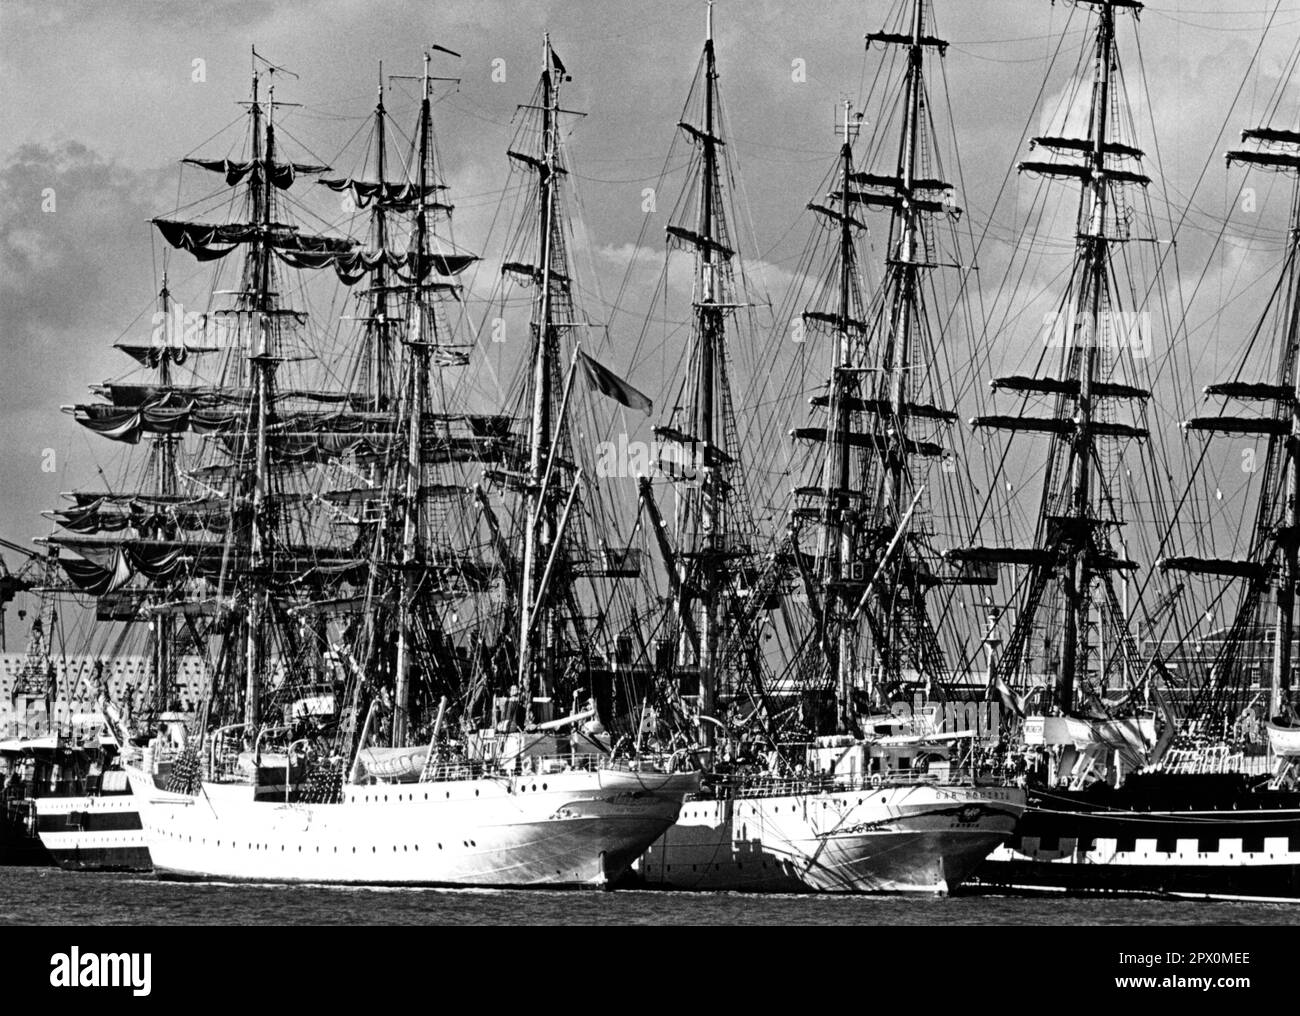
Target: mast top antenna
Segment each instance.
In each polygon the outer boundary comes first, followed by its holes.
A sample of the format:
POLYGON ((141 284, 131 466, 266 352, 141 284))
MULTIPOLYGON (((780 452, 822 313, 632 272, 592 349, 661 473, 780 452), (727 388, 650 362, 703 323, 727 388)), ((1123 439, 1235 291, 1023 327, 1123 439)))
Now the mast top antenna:
POLYGON ((259 61, 266 66, 269 74, 273 74, 277 72, 288 75, 296 80, 299 79, 299 75, 291 71, 284 67, 274 64, 256 52, 255 47, 250 47, 253 60, 254 73, 256 74, 257 62, 259 61))
POLYGON ((843 116, 842 121, 836 125, 835 132, 843 135, 846 141, 858 135, 865 123, 864 112, 852 112, 853 102, 847 98, 842 100, 843 116))

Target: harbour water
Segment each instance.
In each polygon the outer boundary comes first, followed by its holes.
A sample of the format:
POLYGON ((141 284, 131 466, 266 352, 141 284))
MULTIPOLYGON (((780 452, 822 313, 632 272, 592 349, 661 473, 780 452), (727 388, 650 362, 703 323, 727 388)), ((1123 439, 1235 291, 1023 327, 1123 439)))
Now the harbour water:
POLYGON ((588 892, 489 890, 394 889, 171 883, 140 875, 68 873, 57 868, 0 868, 0 925, 260 926, 265 925, 605 925, 857 925, 940 926, 967 925, 1034 926, 1300 926, 1300 905, 1123 898, 1026 898, 1006 896, 951 897, 784 895, 642 891, 588 892))

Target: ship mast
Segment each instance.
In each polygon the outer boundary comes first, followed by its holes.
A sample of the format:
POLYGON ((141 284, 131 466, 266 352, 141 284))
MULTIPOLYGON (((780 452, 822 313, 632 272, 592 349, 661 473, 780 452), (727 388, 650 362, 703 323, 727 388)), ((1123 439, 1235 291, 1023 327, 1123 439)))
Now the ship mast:
POLYGON ((1147 438, 1147 428, 1114 421, 1117 405, 1142 405, 1151 395, 1147 389, 1111 379, 1127 352, 1118 345, 1114 363, 1107 352, 1109 344, 1133 338, 1121 325, 1120 291, 1111 287, 1112 247, 1126 239, 1109 231, 1119 186, 1150 184, 1148 175, 1116 164, 1141 161, 1143 152, 1115 137, 1115 78, 1118 65, 1115 30, 1117 9, 1141 10, 1138 0, 1082 0, 1097 10, 1098 19, 1093 41, 1093 77, 1086 137, 1036 136, 1030 146, 1081 160, 1024 161, 1019 171, 1080 183, 1074 268, 1056 320, 1053 343, 1062 346, 1061 377, 1010 377, 993 379, 993 389, 1055 397, 1055 414, 1049 418, 1020 415, 975 417, 972 426, 1051 434, 1042 509, 1033 547, 967 548, 950 554, 956 559, 1027 565, 1018 615, 997 669, 1013 675, 1028 671, 1033 638, 1058 590, 1059 656, 1052 702, 1061 714, 1078 714, 1085 699, 1099 707, 1098 689, 1080 689, 1096 657, 1099 687, 1105 684, 1107 667, 1120 674, 1145 671, 1115 587, 1114 573, 1136 568, 1113 544, 1111 530, 1118 532, 1120 499, 1101 470, 1103 441, 1147 438), (1091 638, 1093 607, 1100 613, 1095 646, 1091 638))
POLYGON ((550 700, 555 643, 555 614, 541 588, 542 569, 556 539, 556 503, 544 486, 554 445, 552 384, 558 352, 558 334, 552 318, 553 264, 559 163, 557 130, 560 74, 553 75, 554 56, 548 33, 544 39, 539 111, 541 115, 541 157, 530 162, 537 175, 538 201, 537 245, 539 260, 536 269, 537 294, 533 302, 532 327, 534 343, 532 370, 532 397, 527 476, 525 482, 525 525, 519 617, 519 659, 518 686, 528 703, 528 720, 534 720, 532 699, 550 700))
MULTIPOLYGON (((910 368, 914 303, 917 284, 918 208, 908 199, 901 203, 898 225, 901 235, 894 255, 897 284, 893 325, 888 334, 888 349, 886 357, 891 373, 889 395, 891 411, 898 422, 900 436, 906 441, 906 405, 905 386, 910 368)), ((924 0, 914 0, 911 36, 907 46, 906 94, 898 173, 902 192, 911 195, 915 183, 923 85, 923 30, 925 7, 924 0)), ((905 461, 896 455, 887 463, 885 497, 886 503, 892 505, 903 495, 905 461)))
MULTIPOLYGON (((388 404, 390 339, 388 308, 388 271, 386 258, 380 258, 373 272, 372 280, 372 305, 369 326, 374 340, 369 352, 371 358, 370 385, 373 398, 372 409, 377 412, 387 410, 388 404)), ((384 83, 381 63, 375 117, 375 160, 376 180, 380 183, 381 197, 384 183, 387 179, 386 164, 386 112, 383 100, 384 83)), ((372 218, 376 250, 386 251, 388 246, 387 201, 374 200, 372 218)))
POLYGON ((813 407, 825 407, 825 425, 795 428, 795 439, 824 444, 816 485, 795 490, 808 503, 794 509, 795 520, 808 519, 818 524, 817 573, 800 566, 819 634, 818 645, 836 701, 836 729, 844 733, 854 727, 853 690, 861 685, 876 699, 900 692, 909 674, 927 682, 939 680, 947 667, 924 601, 932 583, 920 534, 898 534, 912 519, 907 504, 915 500, 922 462, 944 456, 944 446, 921 433, 952 424, 954 412, 921 401, 922 388, 915 348, 931 338, 922 280, 930 265, 929 217, 961 213, 941 196, 952 188, 929 170, 938 157, 926 147, 930 127, 924 63, 926 50, 945 50, 947 43, 925 32, 929 15, 924 0, 913 0, 900 30, 868 33, 867 46, 900 47, 906 60, 901 92, 901 128, 890 172, 857 170, 852 141, 862 128, 862 115, 844 105, 837 188, 808 207, 836 226, 835 276, 826 280, 803 320, 811 328, 828 330, 835 344, 828 393, 812 398, 813 407), (858 277, 857 240, 868 229, 858 210, 882 209, 889 212, 889 240, 882 284, 868 301, 858 277), (871 667, 861 645, 864 629, 870 633, 871 667))
MULTIPOLYGON (((161 218, 152 220, 166 242, 203 262, 219 261, 239 250, 243 260, 232 304, 213 313, 238 322, 239 343, 195 349, 168 344, 162 349, 121 346, 138 360, 159 367, 158 380, 152 385, 109 384, 97 389, 108 402, 71 407, 79 423, 110 439, 136 444, 142 434, 156 435, 150 465, 160 473, 152 491, 138 493, 169 506, 191 500, 178 491, 177 457, 182 433, 201 435, 209 461, 186 477, 200 491, 175 520, 151 522, 135 536, 118 537, 108 568, 93 533, 100 528, 119 528, 121 494, 108 494, 68 532, 50 539, 84 557, 64 567, 80 588, 100 596, 123 588, 135 574, 176 585, 182 577, 214 582, 218 596, 225 600, 228 582, 237 590, 228 610, 208 629, 221 631, 223 642, 216 669, 223 677, 231 711, 239 713, 247 739, 256 738, 261 721, 262 681, 274 612, 270 594, 277 565, 309 553, 316 564, 337 564, 328 581, 342 581, 350 555, 314 540, 295 547, 277 539, 277 531, 289 532, 288 514, 280 510, 303 500, 282 489, 283 470, 336 454, 319 439, 339 424, 337 406, 321 411, 318 401, 337 402, 336 394, 301 389, 292 400, 314 404, 294 411, 291 432, 278 408, 285 400, 276 385, 282 315, 301 320, 306 314, 281 307, 276 279, 278 259, 296 269, 338 268, 342 276, 356 260, 354 240, 312 234, 280 219, 275 193, 329 167, 279 160, 274 121, 276 102, 273 87, 263 101, 261 58, 254 52, 251 99, 247 104, 250 128, 249 159, 187 157, 181 161, 222 177, 226 187, 239 189, 241 214, 236 221, 208 222, 161 218), (171 368, 189 354, 220 352, 227 356, 217 384, 178 385, 171 368), (228 524, 219 543, 209 522, 225 516, 228 524), (208 484, 216 476, 225 489, 208 484)), ((160 611, 158 665, 162 681, 171 665, 173 621, 160 611)), ((287 669, 304 669, 294 631, 282 627, 282 659, 287 669)), ((172 306, 169 287, 164 282, 163 312, 169 319, 172 306)), ((196 640, 206 636, 190 621, 196 640)))
MULTIPOLYGON (((846 402, 857 383, 851 330, 855 260, 852 181, 854 172, 852 137, 860 127, 851 118, 852 104, 845 99, 843 121, 844 141, 841 147, 841 184, 839 198, 839 290, 836 327, 837 331, 836 358, 832 373, 831 413, 833 417, 831 431, 838 437, 829 450, 826 503, 822 558, 834 562, 823 597, 824 610, 829 613, 838 601, 829 590, 850 576, 856 553, 856 523, 849 500, 852 475, 851 418, 846 402), (829 541, 838 533, 835 553, 831 552, 829 541)), ((842 616, 837 625, 839 632, 834 656, 836 677, 837 716, 841 727, 845 726, 855 677, 855 651, 857 640, 857 625, 842 616)), ((829 615, 822 618, 823 631, 833 623, 829 615)))
POLYGON ((711 3, 707 6, 705 42, 679 126, 693 150, 684 185, 665 230, 669 248, 661 283, 666 292, 673 248, 689 251, 693 260, 692 328, 676 403, 667 424, 653 430, 664 453, 654 465, 676 487, 675 540, 667 535, 647 477, 639 481, 640 496, 668 569, 677 638, 677 664, 698 674, 698 714, 714 722, 699 723, 698 738, 703 747, 713 746, 727 661, 739 654, 752 667, 752 633, 737 623, 741 577, 752 578, 744 564, 752 552, 748 545, 755 535, 729 376, 729 349, 741 328, 733 316, 744 306, 736 271, 737 253, 729 222, 734 215, 726 185, 735 175, 727 155, 711 3))
POLYGON ((261 135, 261 108, 258 102, 258 75, 254 71, 252 106, 253 138, 253 163, 263 163, 262 172, 252 172, 250 182, 253 219, 260 227, 253 245, 251 261, 253 322, 252 350, 249 357, 253 378, 253 401, 250 427, 255 433, 255 450, 251 477, 250 554, 250 583, 246 627, 244 721, 246 737, 254 738, 260 725, 261 657, 266 593, 261 581, 265 570, 264 550, 265 488, 267 472, 267 420, 270 373, 274 368, 269 355, 271 253, 269 246, 271 207, 270 189, 273 169, 273 121, 274 93, 271 89, 264 146, 261 135))
MULTIPOLYGON (((1081 232, 1082 253, 1088 276, 1090 330, 1082 351, 1075 416, 1076 434, 1074 442, 1071 511, 1075 523, 1085 525, 1090 513, 1091 470, 1094 456, 1093 417, 1093 386, 1096 380, 1098 345, 1103 335, 1102 302, 1108 265, 1108 252, 1105 228, 1107 202, 1106 155, 1110 109, 1110 86, 1114 37, 1114 9, 1109 3, 1100 7, 1096 48, 1097 54, 1090 133, 1089 174, 1086 190, 1087 229, 1081 232)), ((1087 637, 1091 599, 1088 591, 1092 580, 1090 565, 1091 549, 1089 542, 1077 541, 1071 549, 1070 579, 1065 586, 1067 601, 1062 646, 1062 662, 1057 685, 1057 704, 1066 714, 1074 709, 1077 660, 1088 652, 1087 637)))
POLYGON ((427 398, 430 342, 426 340, 426 314, 422 295, 428 231, 426 194, 430 183, 429 153, 431 130, 430 83, 429 67, 432 53, 425 51, 418 148, 418 201, 413 242, 415 250, 415 280, 408 316, 408 390, 405 478, 403 501, 402 565, 398 617, 398 635, 391 745, 398 748, 405 744, 410 709, 415 610, 424 555, 422 543, 422 443, 424 411, 427 398))
MULTIPOLYGON (((714 236, 715 220, 714 198, 718 183, 717 146, 714 124, 714 104, 718 78, 713 39, 712 2, 706 14, 704 121, 700 142, 704 156, 697 232, 704 241, 697 248, 697 291, 702 295, 694 308, 700 347, 700 362, 695 421, 705 457, 700 537, 706 560, 702 562, 698 656, 701 714, 715 716, 717 683, 714 665, 718 624, 720 561, 715 561, 720 484, 712 475, 715 440, 714 414, 715 358, 722 335, 721 311, 718 305, 718 268, 714 259, 720 241, 714 236)), ((701 724, 705 744, 712 744, 714 729, 710 724, 701 724)))
POLYGON ((1232 698, 1250 694, 1241 657, 1259 637, 1265 594, 1271 587, 1274 596, 1272 628, 1272 671, 1269 696, 1269 717, 1285 717, 1295 708, 1292 699, 1293 648, 1300 534, 1297 529, 1300 500, 1300 131, 1261 126, 1243 131, 1241 140, 1255 142, 1256 148, 1226 152, 1227 162, 1293 175, 1287 248, 1280 281, 1245 347, 1248 352, 1267 329, 1274 329, 1277 361, 1270 383, 1241 378, 1247 366, 1244 360, 1235 379, 1206 386, 1206 395, 1266 407, 1263 415, 1250 417, 1219 415, 1188 419, 1183 425, 1186 430, 1267 439, 1267 450, 1256 514, 1246 559, 1168 558, 1160 567, 1243 580, 1245 584, 1233 622, 1212 667, 1216 680, 1204 682, 1191 711, 1221 720, 1225 729, 1213 732, 1225 737, 1241 703, 1232 698))
MULTIPOLYGON (((175 625, 171 614, 165 612, 155 616, 154 623, 155 648, 154 657, 156 686, 154 690, 156 712, 162 712, 166 708, 173 670, 172 660, 175 625)), ((157 492, 166 500, 174 499, 177 492, 176 463, 176 447, 179 439, 174 435, 163 433, 155 436, 152 449, 157 492)), ((170 362, 173 350, 168 334, 171 324, 171 297, 165 270, 159 296, 164 331, 162 349, 158 351, 158 376, 160 387, 169 389, 173 381, 170 362)))

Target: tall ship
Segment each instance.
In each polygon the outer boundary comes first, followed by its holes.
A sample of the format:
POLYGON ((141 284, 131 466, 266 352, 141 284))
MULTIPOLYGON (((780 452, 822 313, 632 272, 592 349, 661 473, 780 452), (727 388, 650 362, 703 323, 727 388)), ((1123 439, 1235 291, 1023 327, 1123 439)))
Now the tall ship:
POLYGON ((118 744, 104 731, 96 702, 101 692, 92 686, 104 667, 83 657, 70 659, 58 646, 56 633, 64 630, 58 610, 60 599, 74 591, 62 572, 55 547, 38 553, 3 540, 6 547, 27 557, 27 562, 14 575, 6 575, 14 591, 31 591, 38 597, 25 653, 0 686, 0 864, 110 867, 116 870, 148 869, 148 857, 123 770, 118 765, 118 744), (75 844, 83 835, 96 843, 80 853, 75 844))
POLYGON ((69 696, 100 721, 99 735, 106 749, 94 776, 71 794, 46 796, 33 802, 37 832, 54 862, 68 870, 111 871, 150 871, 151 864, 139 813, 121 761, 139 752, 160 731, 179 730, 191 717, 186 709, 192 690, 184 672, 194 670, 194 639, 173 612, 184 577, 173 561, 152 565, 160 545, 205 524, 203 500, 183 493, 177 413, 194 387, 195 364, 217 352, 178 316, 164 275, 150 334, 116 342, 115 347, 133 366, 128 374, 90 387, 100 400, 66 407, 79 424, 106 440, 131 445, 147 441, 147 455, 136 456, 117 489, 80 489, 64 496, 71 502, 44 513, 57 527, 54 535, 42 541, 55 554, 65 577, 64 590, 89 603, 97 630, 112 634, 112 656, 96 658, 82 689, 68 688, 69 696), (142 640, 146 661, 138 689, 105 670, 120 667, 122 653, 142 640))
MULTIPOLYGON (((1267 442, 1246 555, 1232 559, 1172 553, 1189 530, 1201 541, 1212 527, 1177 516, 1142 519, 1163 538, 1153 547, 1166 592, 1142 617, 1148 632, 1171 629, 1176 646, 1205 642, 1210 653, 1175 655, 1158 639, 1144 652, 1129 627, 1126 577, 1139 567, 1126 553, 1124 505, 1143 508, 1117 446, 1152 441, 1152 388, 1137 368, 1149 345, 1141 323, 1154 287, 1135 286, 1125 276, 1136 235, 1129 192, 1150 184, 1126 111, 1116 23, 1142 9, 1134 0, 1086 0, 1092 21, 1091 86, 1085 129, 1033 139, 1051 158, 1023 162, 1020 171, 1078 184, 1078 235, 1068 286, 1054 316, 1060 358, 1033 375, 997 378, 994 388, 1051 408, 975 420, 978 426, 1048 435, 1048 466, 1035 538, 1029 547, 970 547, 964 555, 1021 565, 1014 618, 989 680, 1013 719, 1010 745, 1028 784, 1029 804, 1015 838, 994 853, 976 873, 980 885, 1006 889, 1288 900, 1300 896, 1300 798, 1296 786, 1297 749, 1291 688, 1295 584, 1297 273, 1297 204, 1293 188, 1286 258, 1268 307, 1245 343, 1235 376, 1204 389, 1223 409, 1182 422, 1185 431, 1236 435, 1267 442), (1228 594, 1230 582, 1241 583, 1231 622, 1222 638, 1204 639, 1204 615, 1228 594), (1272 689, 1251 699, 1251 648, 1272 642, 1272 689), (1201 602, 1189 593, 1194 579, 1221 587, 1201 602), (1186 592, 1192 623, 1182 623, 1175 606, 1186 592), (1259 407, 1255 414, 1237 415, 1241 406, 1259 407)), ((1300 169, 1296 132, 1260 126, 1243 133, 1253 147, 1228 153, 1228 161, 1290 174, 1300 169)), ((1167 491, 1148 495, 1146 506, 1192 504, 1196 497, 1167 491)))
POLYGON ((556 125, 564 68, 547 40, 541 78, 510 156, 528 175, 533 219, 516 232, 532 238, 531 260, 511 259, 504 267, 532 284, 529 367, 518 414, 468 409, 453 400, 473 348, 456 337, 459 276, 478 259, 452 242, 450 194, 437 166, 432 113, 432 58, 457 56, 441 46, 426 51, 414 140, 404 159, 389 159, 382 83, 369 156, 350 177, 282 154, 274 67, 255 57, 246 157, 189 160, 224 179, 235 218, 217 222, 167 217, 155 221, 165 241, 204 262, 236 255, 240 269, 219 313, 229 323, 216 382, 140 410, 145 426, 197 436, 185 475, 204 492, 199 533, 156 542, 126 564, 183 570, 188 582, 172 606, 208 650, 210 681, 179 746, 155 742, 126 768, 155 870, 163 878, 408 885, 602 886, 620 874, 672 822, 698 775, 652 753, 618 756, 589 726, 598 709, 573 709, 582 679, 594 673, 591 644, 572 652, 594 583, 619 580, 588 564, 600 554, 583 546, 598 521, 568 425, 575 349, 567 236, 560 191, 566 170, 556 125), (302 306, 310 282, 331 271, 345 286, 358 286, 356 328, 340 354, 327 349, 302 306), (367 238, 310 233, 292 220, 303 201, 290 190, 315 179, 369 214, 367 238))
POLYGON ((843 141, 826 196, 809 204, 821 227, 807 274, 817 287, 798 321, 824 380, 811 399, 813 419, 791 434, 804 482, 794 489, 787 532, 759 550, 728 384, 728 326, 746 300, 735 284, 737 253, 727 213, 725 139, 711 26, 681 128, 695 148, 682 221, 668 225, 669 241, 694 253, 693 326, 681 420, 655 433, 690 450, 672 457, 697 465, 687 476, 672 475, 679 509, 675 546, 665 541, 682 654, 698 674, 699 737, 709 767, 701 793, 689 797, 678 822, 648 850, 637 870, 648 884, 683 889, 848 892, 948 892, 1014 831, 1025 794, 980 766, 977 732, 945 723, 943 703, 955 697, 932 611, 943 593, 969 581, 969 575, 939 575, 935 534, 927 525, 926 473, 946 454, 940 440, 957 415, 938 403, 945 309, 931 306, 929 275, 939 257, 931 220, 956 217, 934 148, 925 70, 927 57, 947 47, 934 33, 932 5, 919 0, 905 6, 899 24, 866 37, 901 63, 901 75, 882 84, 891 101, 879 118, 897 142, 872 146, 886 170, 861 167, 853 151, 862 118, 843 107, 843 141), (864 287, 866 211, 884 211, 888 233, 883 277, 872 292, 864 287), (768 613, 789 611, 796 636, 775 668, 763 659, 768 613), (909 718, 913 701, 927 701, 909 718))

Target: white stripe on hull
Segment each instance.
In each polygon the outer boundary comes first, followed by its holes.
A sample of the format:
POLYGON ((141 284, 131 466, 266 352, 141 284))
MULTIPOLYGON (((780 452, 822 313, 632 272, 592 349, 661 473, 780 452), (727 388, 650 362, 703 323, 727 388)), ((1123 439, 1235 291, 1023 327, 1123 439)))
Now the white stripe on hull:
POLYGON ((137 811, 137 799, 131 794, 114 794, 110 795, 65 796, 36 798, 36 807, 38 816, 62 815, 66 816, 75 813, 103 814, 112 812, 127 813, 137 811))
POLYGON ((698 785, 698 776, 575 771, 533 776, 345 788, 343 801, 334 805, 254 801, 249 786, 207 783, 195 798, 156 790, 142 773, 131 770, 131 784, 141 800, 141 816, 157 873, 174 877, 225 880, 402 885, 536 886, 548 885, 601 885, 620 874, 677 816, 684 793, 698 785))
POLYGON ((136 848, 145 849, 147 845, 144 829, 96 832, 88 832, 77 830, 71 830, 64 832, 42 832, 39 837, 43 845, 52 853, 71 852, 77 849, 86 850, 98 850, 112 848, 136 848))
POLYGON ((856 892, 945 892, 966 878, 996 846, 1012 835, 1025 803, 1023 790, 1005 787, 970 788, 921 785, 715 801, 688 801, 677 823, 646 852, 639 869, 647 883, 675 888, 721 890, 856 892))
MULTIPOLYGON (((1265 837, 1262 851, 1244 851, 1242 838, 1221 838, 1218 850, 1200 851, 1196 837, 1177 839, 1174 851, 1158 850, 1158 840, 1154 838, 1136 838, 1133 850, 1118 851, 1116 838, 1096 838, 1089 850, 1079 851, 1077 839, 1062 838, 1057 848, 1043 850, 1032 836, 1023 838, 1020 850, 1004 844, 989 855, 989 862, 1030 862, 1051 866, 1072 864, 1207 868, 1236 868, 1257 866, 1300 865, 1300 850, 1291 849, 1291 837, 1265 837)), ((1243 823, 1249 823, 1249 817, 1243 817, 1243 823)))

